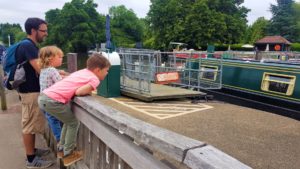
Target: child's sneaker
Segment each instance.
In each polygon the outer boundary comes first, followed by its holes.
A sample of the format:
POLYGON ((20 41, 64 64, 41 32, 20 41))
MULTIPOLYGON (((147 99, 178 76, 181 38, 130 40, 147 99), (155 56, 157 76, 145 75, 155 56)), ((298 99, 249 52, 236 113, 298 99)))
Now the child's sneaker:
POLYGON ((82 151, 75 151, 75 149, 72 153, 63 157, 63 162, 65 167, 69 166, 78 161, 82 159, 82 151))
POLYGON ((26 168, 32 169, 39 168, 47 168, 53 164, 51 161, 44 160, 37 156, 36 155, 32 162, 28 162, 27 160, 26 164, 26 168))
POLYGON ((35 155, 40 157, 48 155, 50 152, 50 150, 48 149, 40 149, 36 148, 35 151, 35 155))
POLYGON ((61 159, 61 157, 62 159, 64 155, 63 150, 63 145, 62 145, 58 143, 57 146, 57 158, 61 159))
POLYGON ((57 151, 63 151, 63 148, 64 146, 58 143, 57 146, 57 151))

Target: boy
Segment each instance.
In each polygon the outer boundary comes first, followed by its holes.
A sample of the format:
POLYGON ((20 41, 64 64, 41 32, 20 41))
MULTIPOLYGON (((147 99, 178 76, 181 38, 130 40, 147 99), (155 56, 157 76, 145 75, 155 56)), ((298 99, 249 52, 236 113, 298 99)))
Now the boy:
POLYGON ((64 123, 61 135, 61 143, 63 146, 63 157, 64 165, 68 166, 82 158, 81 153, 77 151, 74 151, 76 142, 77 134, 79 126, 79 122, 76 118, 71 110, 71 106, 70 102, 73 96, 82 96, 90 94, 100 83, 100 81, 104 79, 107 74, 110 67, 110 63, 105 57, 98 53, 94 53, 87 61, 87 68, 77 71, 46 89, 42 93, 39 97, 39 107, 45 111, 52 115, 64 123))

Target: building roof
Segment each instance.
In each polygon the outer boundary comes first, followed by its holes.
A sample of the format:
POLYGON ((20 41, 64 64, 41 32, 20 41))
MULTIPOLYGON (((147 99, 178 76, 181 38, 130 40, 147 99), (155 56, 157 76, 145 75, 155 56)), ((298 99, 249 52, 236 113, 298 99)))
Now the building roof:
POLYGON ((286 44, 290 45, 292 43, 290 42, 283 37, 281 36, 265 36, 265 37, 255 42, 257 43, 254 44, 286 44))

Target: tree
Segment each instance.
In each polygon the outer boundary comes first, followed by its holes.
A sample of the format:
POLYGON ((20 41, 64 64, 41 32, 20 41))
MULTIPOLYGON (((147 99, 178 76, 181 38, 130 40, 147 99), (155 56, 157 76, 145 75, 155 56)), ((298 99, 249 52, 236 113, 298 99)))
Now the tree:
POLYGON ((0 32, 1 38, 4 44, 8 45, 9 43, 8 36, 10 36, 10 44, 14 44, 14 43, 19 41, 26 37, 26 35, 22 30, 21 26, 18 24, 12 24, 6 23, 4 24, 0 24, 0 32))
POLYGON ((191 0, 183 1, 185 0, 151 0, 151 4, 150 9, 148 14, 148 18, 150 23, 150 28, 152 29, 153 33, 152 33, 154 40, 155 48, 164 49, 168 47, 169 42, 174 41, 179 41, 183 40, 181 39, 184 35, 182 34, 185 29, 184 21, 190 5, 189 4, 191 0))
POLYGON ((259 17, 252 25, 250 25, 246 32, 245 38, 244 42, 247 43, 253 44, 254 43, 258 40, 266 36, 267 34, 267 28, 269 23, 270 22, 263 17, 259 17))
POLYGON ((298 38, 299 38, 299 33, 297 29, 297 24, 298 20, 294 20, 296 19, 294 16, 295 12, 293 9, 293 5, 295 4, 294 0, 277 0, 277 5, 271 5, 270 9, 272 13, 272 17, 270 21, 270 25, 269 26, 268 31, 270 35, 280 35, 293 42, 298 38))
POLYGON ((97 4, 94 3, 93 0, 73 0, 70 2, 65 4, 61 10, 57 9, 46 11, 46 20, 48 23, 49 35, 47 39, 47 44, 55 44, 62 48, 66 52, 72 51, 73 52, 87 52, 88 49, 92 47, 97 43, 103 42, 105 41, 104 26, 104 16, 99 14, 96 10, 97 4))
POLYGON ((141 41, 143 37, 143 24, 141 20, 139 20, 139 19, 133 11, 132 9, 128 9, 123 5, 119 6, 114 6, 109 9, 109 14, 111 18, 111 34, 113 42, 118 46, 129 47, 134 47, 135 43, 137 42, 141 42, 141 41))
POLYGON ((295 22, 296 28, 296 32, 298 33, 296 38, 295 39, 296 42, 300 42, 300 3, 294 3, 293 6, 294 16, 294 20, 296 23, 295 22))
POLYGON ((179 41, 187 43, 191 47, 206 46, 209 42, 210 44, 219 43, 237 43, 241 41, 247 26, 247 22, 246 17, 249 10, 247 8, 240 6, 244 1, 242 0, 151 0, 150 10, 148 14, 151 29, 153 30, 154 41, 156 45, 156 48, 165 49, 171 41, 179 41))

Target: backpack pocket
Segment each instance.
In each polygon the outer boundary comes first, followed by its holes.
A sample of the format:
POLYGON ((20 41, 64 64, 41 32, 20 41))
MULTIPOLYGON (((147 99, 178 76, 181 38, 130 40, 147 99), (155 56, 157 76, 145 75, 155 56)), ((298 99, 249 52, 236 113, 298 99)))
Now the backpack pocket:
POLYGON ((22 63, 17 65, 17 67, 15 71, 13 83, 12 81, 11 85, 13 89, 17 89, 22 83, 26 82, 26 75, 24 67, 24 65, 26 62, 26 61, 22 63))

